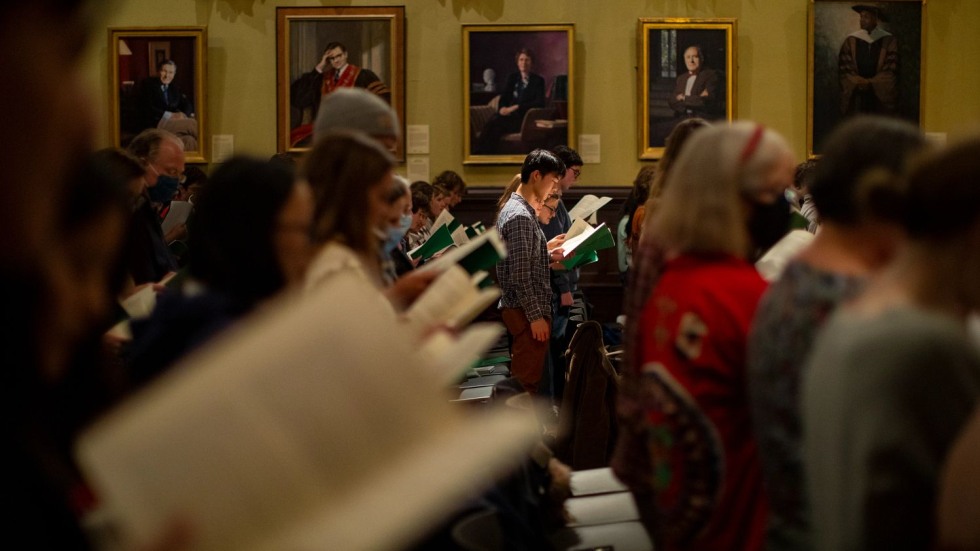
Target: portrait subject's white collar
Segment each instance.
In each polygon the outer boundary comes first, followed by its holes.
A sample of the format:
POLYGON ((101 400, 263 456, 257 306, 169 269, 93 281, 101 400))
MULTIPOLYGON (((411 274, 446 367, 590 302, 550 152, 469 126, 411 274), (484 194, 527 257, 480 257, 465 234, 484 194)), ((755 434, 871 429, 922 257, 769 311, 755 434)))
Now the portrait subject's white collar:
POLYGON ((891 33, 883 30, 880 26, 876 26, 874 30, 870 33, 863 29, 862 29, 850 34, 849 36, 862 40, 868 43, 872 43, 886 36, 891 36, 891 33))

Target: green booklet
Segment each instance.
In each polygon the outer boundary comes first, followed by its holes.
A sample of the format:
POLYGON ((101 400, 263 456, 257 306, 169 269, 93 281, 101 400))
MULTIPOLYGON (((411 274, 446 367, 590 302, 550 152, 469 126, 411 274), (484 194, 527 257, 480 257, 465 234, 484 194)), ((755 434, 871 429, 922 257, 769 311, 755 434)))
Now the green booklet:
MULTIPOLYGON (((585 256, 596 251, 616 246, 611 232, 604 222, 598 226, 594 228, 589 226, 574 237, 565 241, 561 248, 563 249, 565 259, 561 262, 566 263, 570 261, 574 261, 576 256, 585 256)), ((575 265, 587 264, 588 260, 575 265)))
POLYGON ((588 251, 590 252, 581 253, 571 257, 561 262, 567 271, 589 264, 594 263, 598 261, 598 256, 596 251, 588 251))
POLYGON ((472 239, 467 243, 447 252, 434 261, 426 264, 422 269, 429 270, 444 270, 453 264, 457 264, 464 268, 469 274, 474 274, 480 271, 488 271, 506 256, 506 247, 495 228, 472 239))
POLYGON ((427 259, 455 244, 450 231, 446 225, 442 225, 423 243, 409 252, 409 256, 413 259, 427 259))

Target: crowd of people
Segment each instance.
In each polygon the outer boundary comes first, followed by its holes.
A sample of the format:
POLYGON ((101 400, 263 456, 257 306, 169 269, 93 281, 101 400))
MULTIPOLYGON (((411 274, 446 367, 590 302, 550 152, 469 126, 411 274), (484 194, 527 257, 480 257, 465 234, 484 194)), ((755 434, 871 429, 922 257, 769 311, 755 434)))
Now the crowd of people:
POLYGON ((821 158, 796 165, 785 141, 772 130, 751 122, 709 126, 693 131, 659 184, 643 190, 640 176, 634 194, 648 194, 641 235, 632 241, 626 307, 626 361, 619 403, 620 437, 612 464, 616 473, 633 489, 642 517, 661 549, 974 549, 978 541, 964 510, 976 512, 968 456, 976 450, 975 425, 968 424, 977 404, 980 355, 968 336, 968 318, 978 310, 980 215, 978 191, 965 183, 980 176, 980 139, 973 137, 946 148, 930 148, 918 127, 895 119, 864 115, 841 124, 827 140, 821 158), (803 218, 802 231, 815 234, 796 250, 770 285, 752 265, 779 241, 788 239, 794 213, 803 218))
MULTIPOLYGON (((625 352, 618 397, 618 441, 610 465, 630 490, 657 550, 980 549, 980 484, 975 471, 980 455, 980 354, 967 326, 980 307, 980 140, 972 136, 947 147, 929 147, 920 129, 893 118, 860 115, 842 124, 828 137, 821 159, 798 164, 786 139, 755 122, 713 123, 689 117, 672 131, 659 164, 640 170, 620 218, 621 270, 625 275, 625 352), (770 283, 754 264, 789 234, 795 213, 811 236, 770 283)), ((343 370, 329 396, 357 396, 376 383, 385 393, 332 421, 334 428, 357 418, 378 431, 326 445, 333 464, 361 465, 378 448, 394 455, 440 431, 443 472, 424 473, 389 455, 380 464, 407 470, 404 488, 422 493, 436 478, 460 503, 425 502, 417 523, 407 516, 371 519, 364 539, 390 547, 445 549, 460 511, 495 510, 508 549, 542 549, 568 491, 568 467, 554 458, 537 425, 526 430, 500 424, 483 438, 451 439, 467 430, 462 410, 451 409, 436 380, 420 374, 411 386, 392 384, 390 358, 418 368, 417 348, 445 327, 408 328, 403 315, 441 274, 407 254, 432 236, 434 222, 465 199, 466 182, 452 170, 412 184, 397 174, 392 150, 402 127, 391 107, 373 92, 340 86, 317 102, 309 152, 303 156, 235 157, 208 174, 184 163, 185 140, 162 128, 144 130, 123 149, 91 150, 91 122, 77 106, 78 45, 89 32, 82 0, 44 0, 0 6, 0 59, 14 85, 0 89, 6 104, 24 106, 0 121, 6 130, 34 128, 1 151, 12 185, 0 209, 0 275, 5 293, 3 355, 8 465, 5 479, 9 538, 40 550, 98 548, 92 518, 104 505, 72 449, 89 424, 174 373, 177 365, 244 325, 263 343, 272 329, 245 320, 292 318, 281 312, 321 310, 345 315, 324 325, 332 349, 322 351, 325 368, 343 370), (156 302, 150 314, 118 329, 127 300, 149 292, 156 302), (190 218, 164 232, 162 224, 178 201, 194 206, 190 218), (366 341, 379 344, 377 352, 355 346, 366 341), (66 55, 26 56, 38 50, 66 55)), ((579 273, 563 267, 565 236, 573 224, 562 198, 580 177, 584 162, 573 148, 532 150, 501 196, 493 226, 508 251, 494 271, 501 298, 493 308, 508 333, 512 392, 546 400, 545 417, 562 407, 570 313, 579 273)), ((125 549, 174 550, 195 548, 194 519, 175 519, 150 538, 122 541, 125 549)), ((345 47, 329 45, 316 71, 346 68, 345 47)), ((356 479, 356 467, 334 475, 356 479)))

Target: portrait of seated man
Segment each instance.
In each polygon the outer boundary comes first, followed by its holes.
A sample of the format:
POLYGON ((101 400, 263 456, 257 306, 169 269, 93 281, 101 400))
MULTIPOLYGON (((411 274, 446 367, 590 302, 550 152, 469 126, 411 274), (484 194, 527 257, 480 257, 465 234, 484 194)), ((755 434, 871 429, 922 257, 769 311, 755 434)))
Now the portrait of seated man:
POLYGON ((689 118, 696 117, 711 120, 725 115, 725 101, 724 92, 721 87, 722 81, 717 71, 706 67, 704 54, 700 45, 695 44, 690 46, 684 51, 683 58, 687 72, 678 75, 674 89, 668 100, 669 105, 678 118, 689 118))
POLYGON ((142 128, 158 128, 169 131, 179 137, 184 145, 185 151, 198 151, 198 124, 193 103, 174 81, 177 71, 177 65, 173 60, 165 59, 157 64, 158 76, 143 79, 138 92, 138 113, 142 128))
POLYGON ((346 87, 358 87, 363 88, 377 95, 390 104, 391 94, 387 85, 371 70, 348 63, 348 48, 340 42, 330 42, 325 48, 320 60, 314 68, 291 83, 290 88, 290 101, 292 116, 290 143, 293 147, 308 146, 312 136, 312 124, 316 117, 321 100, 326 95, 339 88, 346 87))

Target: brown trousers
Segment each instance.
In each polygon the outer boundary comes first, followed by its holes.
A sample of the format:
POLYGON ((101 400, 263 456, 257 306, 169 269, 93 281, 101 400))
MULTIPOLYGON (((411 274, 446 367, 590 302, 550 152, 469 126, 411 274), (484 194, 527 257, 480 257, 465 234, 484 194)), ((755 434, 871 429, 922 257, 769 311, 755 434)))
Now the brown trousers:
MULTIPOLYGON (((541 380, 546 356, 549 350, 549 339, 538 341, 533 338, 529 321, 521 308, 502 308, 501 313, 504 324, 512 337, 511 350, 511 373, 522 385, 526 391, 532 394, 536 394, 541 380)), ((546 317, 545 320, 550 324, 550 318, 546 317)))

